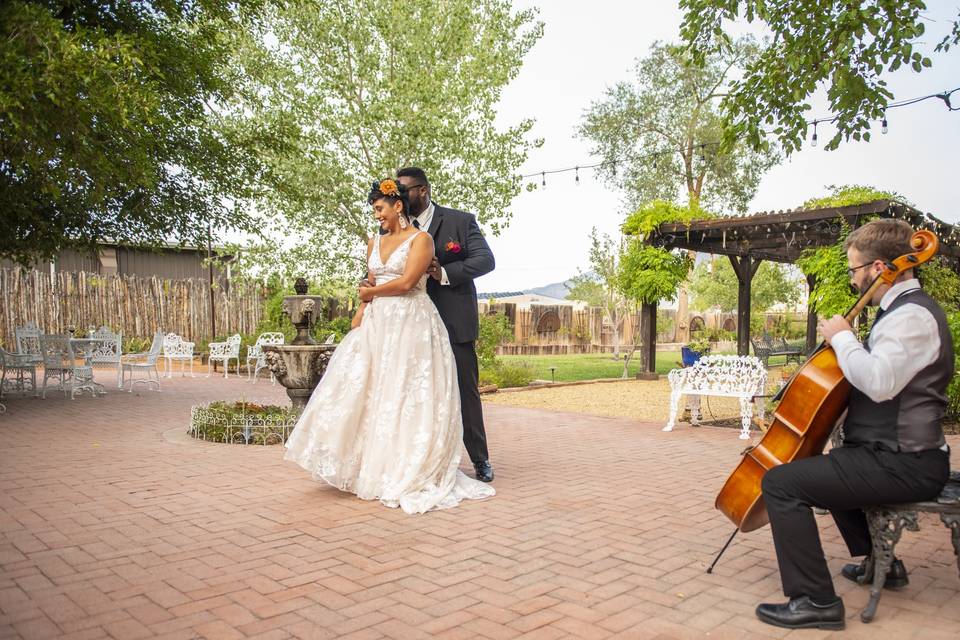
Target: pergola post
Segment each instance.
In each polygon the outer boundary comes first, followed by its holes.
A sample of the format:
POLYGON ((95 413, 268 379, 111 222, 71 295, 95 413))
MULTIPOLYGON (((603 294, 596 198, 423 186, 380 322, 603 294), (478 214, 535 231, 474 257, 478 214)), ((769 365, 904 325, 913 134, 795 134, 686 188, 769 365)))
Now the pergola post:
POLYGON ((641 350, 641 364, 638 378, 649 378, 656 376, 656 340, 657 330, 656 326, 657 316, 657 303, 641 303, 640 316, 641 350))
POLYGON ((749 355, 750 346, 751 288, 752 279, 762 261, 754 258, 748 254, 738 257, 732 255, 728 256, 738 279, 738 316, 737 331, 738 355, 744 356, 749 355))
POLYGON ((812 352, 817 343, 817 324, 818 320, 817 315, 810 305, 809 298, 812 294, 816 283, 816 277, 812 274, 806 276, 808 287, 807 322, 806 323, 806 338, 805 349, 808 354, 812 352))

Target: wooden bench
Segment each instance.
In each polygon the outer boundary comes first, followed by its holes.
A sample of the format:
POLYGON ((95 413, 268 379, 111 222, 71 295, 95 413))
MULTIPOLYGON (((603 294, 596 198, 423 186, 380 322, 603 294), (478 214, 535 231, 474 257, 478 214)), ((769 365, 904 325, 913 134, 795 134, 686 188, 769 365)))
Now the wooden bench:
POLYGON ((805 355, 803 349, 789 345, 784 337, 774 338, 764 333, 763 335, 755 338, 751 338, 751 343, 753 347, 756 357, 759 358, 765 367, 769 367, 769 358, 772 356, 785 356, 786 362, 794 361, 800 363, 805 355))
POLYGON ((957 557, 958 572, 960 569, 960 471, 953 471, 947 484, 937 499, 923 502, 878 506, 865 509, 872 542, 871 562, 864 575, 860 580, 862 584, 871 583, 870 596, 867 606, 861 613, 861 620, 866 623, 875 617, 886 575, 894 559, 894 549, 904 530, 919 531, 918 517, 920 513, 930 513, 939 514, 940 520, 950 530, 954 552, 957 557))
MULTIPOLYGON (((671 370, 668 375, 671 389, 671 405, 668 423, 662 430, 666 432, 672 431, 678 414, 681 395, 687 394, 692 426, 698 426, 700 421, 699 399, 701 395, 729 397, 739 398, 741 411, 741 426, 740 439, 749 439, 749 431, 753 415, 753 398, 764 395, 767 375, 766 369, 758 358, 749 356, 717 355, 703 357, 691 367, 671 370)), ((762 400, 758 405, 758 413, 762 423, 764 415, 764 406, 762 400)))

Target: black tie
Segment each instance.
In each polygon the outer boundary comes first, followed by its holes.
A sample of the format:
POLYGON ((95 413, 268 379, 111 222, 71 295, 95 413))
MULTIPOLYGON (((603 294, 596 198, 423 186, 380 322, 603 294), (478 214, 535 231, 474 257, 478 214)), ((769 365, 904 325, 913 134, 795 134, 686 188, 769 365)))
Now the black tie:
POLYGON ((418 229, 420 228, 420 224, 418 220, 416 218, 412 220, 412 222, 413 226, 418 229))

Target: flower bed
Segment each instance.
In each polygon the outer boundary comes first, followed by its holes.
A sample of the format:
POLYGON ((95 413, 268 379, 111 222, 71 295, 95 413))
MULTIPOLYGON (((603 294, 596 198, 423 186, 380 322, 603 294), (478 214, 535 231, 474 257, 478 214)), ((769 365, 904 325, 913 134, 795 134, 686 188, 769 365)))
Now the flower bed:
POLYGON ((195 438, 207 441, 224 443, 269 445, 285 443, 297 421, 299 414, 293 408, 240 402, 230 403, 219 401, 205 406, 194 406, 191 411, 191 420, 188 433, 195 438))

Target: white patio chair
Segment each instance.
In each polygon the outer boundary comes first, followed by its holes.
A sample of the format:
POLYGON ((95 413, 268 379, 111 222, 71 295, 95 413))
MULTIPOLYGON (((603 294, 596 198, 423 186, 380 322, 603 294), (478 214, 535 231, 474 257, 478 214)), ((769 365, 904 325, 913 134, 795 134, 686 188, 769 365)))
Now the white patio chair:
POLYGON ((100 364, 116 367, 117 377, 117 387, 122 388, 121 374, 122 346, 122 334, 112 332, 106 325, 89 333, 89 338, 97 340, 93 347, 90 360, 93 366, 100 364))
POLYGON ((163 341, 163 334, 158 330, 154 335, 151 347, 148 352, 123 355, 121 363, 121 387, 125 382, 128 371, 130 375, 129 380, 130 384, 129 393, 133 392, 135 384, 145 384, 148 388, 152 384, 156 385, 156 390, 160 391, 160 375, 157 366, 157 361, 160 355, 163 341), (144 372, 145 378, 135 379, 134 374, 137 370, 144 372), (152 370, 155 377, 150 376, 152 370))
MULTIPOLYGON (((280 332, 266 332, 259 335, 254 345, 248 346, 246 361, 249 379, 255 384, 260 370, 267 367, 264 351, 262 347, 265 345, 283 345, 285 342, 284 334, 280 332), (251 368, 253 362, 255 366, 251 368)), ((276 380, 271 370, 271 381, 276 385, 276 380)))
POLYGON ((50 334, 41 336, 40 341, 44 371, 44 381, 41 395, 45 400, 47 387, 47 381, 52 377, 57 377, 59 381, 58 389, 63 390, 65 396, 69 393, 71 399, 86 389, 90 390, 92 395, 96 398, 97 392, 96 386, 93 382, 93 371, 91 366, 84 361, 79 364, 69 337, 65 335, 50 334))
POLYGON ((16 348, 18 354, 29 356, 30 360, 38 364, 43 361, 40 340, 42 332, 34 322, 28 321, 25 325, 14 328, 16 348))
POLYGON ((240 334, 235 334, 223 342, 215 342, 209 343, 208 372, 207 377, 210 377, 213 370, 213 362, 224 362, 224 377, 228 379, 229 360, 235 359, 238 373, 239 373, 241 338, 240 334))
POLYGON ((180 336, 174 333, 167 333, 163 339, 162 356, 165 360, 166 367, 166 378, 172 378, 172 362, 176 360, 181 362, 181 376, 185 377, 184 362, 189 362, 191 377, 195 377, 193 369, 194 353, 194 349, 195 343, 186 341, 180 336))
POLYGON ((36 370, 37 364, 29 354, 9 353, 0 346, 0 367, 3 371, 0 375, 0 397, 2 397, 5 389, 10 388, 16 391, 27 392, 27 375, 30 379, 30 387, 35 397, 39 396, 39 390, 36 383, 36 370), (7 372, 12 372, 12 379, 8 383, 7 372))

